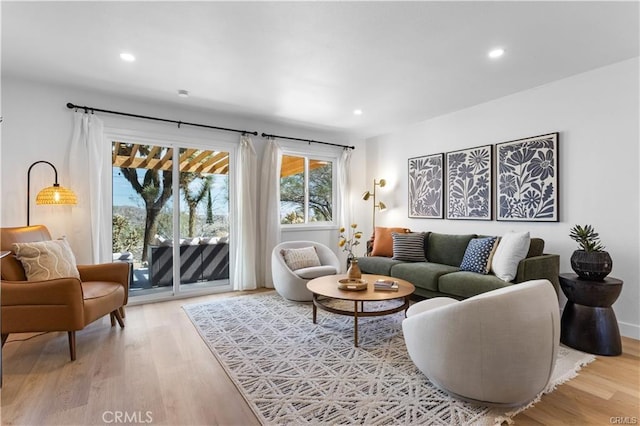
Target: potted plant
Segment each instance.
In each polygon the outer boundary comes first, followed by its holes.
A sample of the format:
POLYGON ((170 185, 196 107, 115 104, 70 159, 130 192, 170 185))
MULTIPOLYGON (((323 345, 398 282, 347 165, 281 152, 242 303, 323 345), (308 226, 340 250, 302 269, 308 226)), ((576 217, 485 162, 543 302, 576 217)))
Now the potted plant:
POLYGON ((600 241, 599 234, 595 232, 594 228, 590 225, 581 226, 576 224, 570 231, 569 237, 578 243, 579 249, 574 251, 571 257, 571 267, 580 278, 592 281, 601 281, 612 271, 612 260, 608 252, 604 251, 604 246, 600 241))
POLYGON ((362 232, 356 230, 358 224, 351 224, 349 232, 342 226, 339 231, 340 232, 338 244, 342 249, 343 251, 347 252, 347 265, 348 269, 347 272, 348 278, 355 279, 361 278, 361 273, 355 253, 355 247, 360 244, 360 239, 362 236, 362 232))

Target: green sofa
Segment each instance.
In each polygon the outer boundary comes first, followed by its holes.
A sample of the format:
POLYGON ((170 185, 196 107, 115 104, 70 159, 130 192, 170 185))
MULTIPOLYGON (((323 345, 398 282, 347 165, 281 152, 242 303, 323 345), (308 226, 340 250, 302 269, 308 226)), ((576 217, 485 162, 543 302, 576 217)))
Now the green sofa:
POLYGON ((535 279, 548 279, 559 293, 559 255, 543 253, 545 241, 539 238, 531 238, 529 250, 526 258, 519 262, 516 278, 511 282, 506 282, 492 274, 485 275, 473 272, 463 271, 459 268, 470 240, 481 236, 473 234, 458 235, 427 232, 425 236, 425 253, 427 262, 405 262, 386 257, 376 256, 358 257, 358 263, 363 273, 383 275, 403 279, 412 283, 416 288, 415 294, 426 298, 445 296, 461 300, 492 290, 535 279))

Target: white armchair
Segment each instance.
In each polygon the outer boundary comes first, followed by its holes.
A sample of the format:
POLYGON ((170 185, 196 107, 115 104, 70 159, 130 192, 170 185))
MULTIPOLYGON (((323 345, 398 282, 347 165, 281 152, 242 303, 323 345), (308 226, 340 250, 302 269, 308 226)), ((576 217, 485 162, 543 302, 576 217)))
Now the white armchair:
POLYGON ((312 300, 312 293, 307 289, 306 284, 309 280, 322 276, 337 274, 340 270, 340 262, 337 256, 331 249, 324 245, 313 241, 291 241, 278 244, 272 251, 272 275, 275 289, 283 298, 295 301, 308 301, 312 300), (293 271, 288 267, 281 252, 284 249, 302 248, 311 246, 315 247, 321 265, 304 268, 293 271))
POLYGON ((533 280, 492 291, 461 301, 448 298, 433 298, 416 303, 407 310, 407 317, 403 322, 404 337, 409 355, 420 371, 424 373, 433 384, 459 398, 490 405, 511 406, 521 405, 532 400, 546 387, 553 371, 559 344, 560 329, 558 298, 553 286, 548 280, 533 280))

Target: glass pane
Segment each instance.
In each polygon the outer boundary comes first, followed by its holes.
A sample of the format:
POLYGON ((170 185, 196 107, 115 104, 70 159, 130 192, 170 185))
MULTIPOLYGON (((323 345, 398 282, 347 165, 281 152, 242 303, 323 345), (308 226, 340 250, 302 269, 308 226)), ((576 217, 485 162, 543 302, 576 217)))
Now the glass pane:
POLYGON ((114 141, 112 145, 112 171, 113 193, 112 226, 113 235, 112 248, 114 261, 128 262, 132 264, 132 274, 130 278, 130 296, 165 291, 172 291, 172 223, 173 210, 172 203, 172 149, 167 147, 114 141))
POLYGON ((228 284, 229 274, 229 188, 228 171, 229 153, 209 150, 189 149, 182 148, 179 152, 180 158, 179 184, 180 196, 180 276, 181 290, 200 288, 228 284))
POLYGON ((332 163, 329 161, 313 160, 309 160, 309 203, 308 222, 319 222, 332 221, 333 207, 332 163))
POLYGON ((280 215, 282 224, 305 223, 304 212, 304 195, 304 181, 305 159, 302 157, 283 155, 282 160, 280 186, 280 215))

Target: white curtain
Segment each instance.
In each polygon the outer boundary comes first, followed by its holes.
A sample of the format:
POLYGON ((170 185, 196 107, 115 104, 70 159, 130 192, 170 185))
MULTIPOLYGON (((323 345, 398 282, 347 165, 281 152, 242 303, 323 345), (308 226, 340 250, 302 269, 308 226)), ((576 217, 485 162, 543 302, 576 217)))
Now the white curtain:
POLYGON ((279 206, 280 192, 281 154, 281 148, 273 138, 269 138, 265 151, 262 164, 260 186, 260 203, 259 228, 261 237, 259 251, 260 255, 259 266, 260 264, 259 276, 263 281, 264 287, 273 288, 273 282, 271 270, 271 256, 273 248, 280 242, 281 233, 280 226, 280 210, 279 206))
POLYGON ((344 149, 338 161, 337 168, 337 189, 338 207, 337 218, 339 226, 343 226, 348 229, 352 221, 351 203, 350 194, 350 166, 352 150, 350 149, 344 149))
POLYGON ((235 263, 233 267, 233 290, 247 290, 257 288, 256 273, 256 241, 257 237, 256 226, 256 196, 255 185, 257 165, 256 153, 251 138, 242 134, 240 144, 236 173, 237 197, 237 213, 235 231, 235 235, 233 239, 235 256, 235 263))
POLYGON ((70 177, 70 186, 78 196, 78 205, 72 209, 72 217, 73 229, 69 238, 74 249, 74 253, 79 264, 87 264, 108 262, 112 260, 110 235, 111 231, 111 214, 110 185, 111 177, 104 171, 109 169, 102 164, 108 158, 109 148, 103 141, 103 121, 93 114, 75 112, 74 117, 74 122, 72 138, 67 160, 70 177))
POLYGON ((339 208, 337 217, 339 226, 348 227, 351 223, 352 214, 351 211, 350 186, 350 166, 352 150, 350 149, 344 149, 338 161, 337 176, 338 180, 337 191, 338 204, 339 208))

